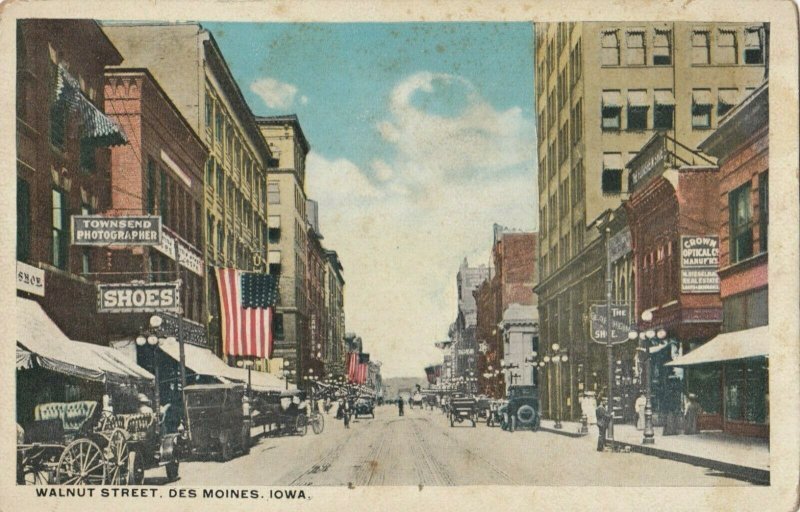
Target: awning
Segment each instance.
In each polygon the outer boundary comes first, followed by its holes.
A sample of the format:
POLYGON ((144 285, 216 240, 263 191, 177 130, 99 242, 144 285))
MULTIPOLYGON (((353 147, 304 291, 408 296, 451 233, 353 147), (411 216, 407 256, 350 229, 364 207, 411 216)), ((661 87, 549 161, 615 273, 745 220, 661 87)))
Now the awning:
POLYGON ((280 229, 281 225, 281 219, 280 215, 269 215, 268 218, 268 228, 273 229, 280 229))
POLYGON ((628 101, 629 107, 638 108, 645 108, 649 107, 649 103, 647 94, 647 90, 632 90, 628 92, 628 101))
POLYGON ((33 367, 32 355, 29 351, 21 349, 20 347, 16 347, 16 370, 25 369, 29 369, 33 367))
POLYGON ((603 169, 611 169, 620 170, 624 169, 621 153, 603 153, 603 169))
POLYGON ((704 90, 693 90, 692 93, 693 100, 693 104, 698 105, 712 105, 713 103, 712 95, 710 90, 704 90))
POLYGON ((603 91, 602 96, 602 104, 603 108, 622 108, 623 104, 622 101, 622 97, 620 91, 603 91))
POLYGON ((738 89, 719 89, 718 93, 719 99, 719 103, 733 106, 737 104, 741 98, 741 95, 738 89))
POLYGON ((16 303, 17 325, 17 365, 28 364, 27 368, 38 367, 91 381, 106 382, 150 381, 154 379, 152 374, 117 353, 113 348, 70 340, 47 315, 40 305, 34 301, 17 298, 16 303), (24 357, 30 358, 26 363, 24 357), (27 352, 27 356, 22 353, 27 352))
POLYGON ((82 138, 87 139, 97 146, 108 146, 121 145, 128 142, 126 137, 120 126, 96 107, 83 93, 78 82, 63 66, 59 65, 56 86, 56 102, 61 102, 72 111, 78 112, 83 126, 82 138))
MULTIPOLYGON (((242 381, 241 374, 242 370, 229 366, 214 354, 210 350, 184 342, 185 365, 187 369, 197 374, 215 377, 223 377, 231 380, 242 381)), ((176 361, 180 361, 180 350, 178 341, 166 339, 159 346, 162 351, 176 361)), ((244 382, 247 382, 246 370, 244 370, 244 382)))
POLYGON ((676 366, 680 367, 759 357, 767 357, 769 353, 769 336, 768 325, 756 328, 721 334, 689 353, 667 364, 667 366, 676 366))
MULTIPOLYGON (((277 377, 268 373, 254 370, 250 372, 251 386, 253 390, 263 392, 279 392, 285 389, 285 383, 277 377)), ((247 382, 247 371, 246 369, 240 370, 243 374, 244 382, 247 382)))
POLYGON ((279 251, 269 251, 268 254, 268 263, 271 264, 281 264, 281 252, 279 251))
POLYGON ((658 105, 671 106, 675 106, 675 99, 672 90, 655 90, 655 103, 658 105))

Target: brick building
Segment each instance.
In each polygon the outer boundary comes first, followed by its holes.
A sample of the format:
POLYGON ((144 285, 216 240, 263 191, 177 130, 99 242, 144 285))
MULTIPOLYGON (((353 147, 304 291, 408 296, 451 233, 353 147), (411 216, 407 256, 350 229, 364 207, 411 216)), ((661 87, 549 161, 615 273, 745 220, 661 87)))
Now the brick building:
POLYGON ((476 339, 480 348, 476 366, 476 374, 478 381, 478 389, 492 389, 496 394, 504 393, 505 384, 511 384, 510 372, 523 370, 507 369, 504 377, 500 374, 494 375, 495 371, 500 371, 504 355, 504 337, 499 325, 502 321, 504 313, 511 304, 525 306, 536 305, 537 299, 533 292, 533 287, 537 280, 536 250, 537 244, 537 233, 531 232, 514 231, 494 224, 492 255, 494 273, 474 292, 477 308, 476 339))
POLYGON ((769 138, 768 85, 766 81, 724 118, 718 129, 699 145, 706 152, 719 158, 718 193, 719 201, 713 204, 720 236, 719 273, 723 317, 721 334, 675 361, 673 365, 686 368, 688 388, 697 394, 704 411, 700 424, 700 428, 719 429, 736 434, 769 437, 769 357, 768 310, 769 138))
POLYGON ((122 55, 93 20, 34 20, 17 21, 17 260, 34 268, 31 272, 40 274, 44 282, 43 296, 29 296, 38 300, 51 319, 71 339, 105 344, 108 340, 96 311, 97 293, 94 280, 97 273, 111 270, 106 249, 71 245, 70 227, 72 214, 104 213, 111 205, 110 173, 111 169, 111 146, 125 144, 128 140, 118 125, 104 114, 104 67, 122 63, 122 55))
POLYGON ((327 319, 325 312, 325 265, 326 259, 325 250, 321 242, 323 238, 319 227, 316 201, 306 200, 306 209, 308 215, 307 232, 306 236, 307 244, 305 287, 308 321, 308 335, 301 341, 299 367, 304 374, 309 374, 312 370, 314 375, 321 377, 325 374, 323 355, 326 351, 326 334, 328 330, 327 319))
MULTIPOLYGON (((130 281, 135 279, 156 282, 181 280, 181 299, 183 303, 184 340, 207 346, 205 323, 207 316, 205 297, 205 247, 203 230, 204 168, 209 153, 206 147, 147 69, 116 69, 105 72, 105 109, 123 128, 130 138, 129 145, 112 148, 110 215, 159 215, 162 220, 162 242, 160 246, 138 247, 120 247, 110 250, 109 258, 116 274, 102 280, 130 281)), ((117 338, 138 334, 146 322, 146 315, 127 315, 123 318, 106 318, 109 336, 117 338)))
POLYGON ((631 321, 640 331, 665 329, 667 337, 649 347, 654 412, 658 414, 680 409, 683 373, 665 365, 674 358, 702 344, 719 332, 722 316, 717 273, 719 248, 718 205, 706 198, 718 196, 718 169, 711 159, 690 149, 664 134, 656 134, 629 163, 631 197, 624 203, 628 216, 634 260, 634 282, 635 305, 631 321), (653 320, 646 324, 640 317, 644 311, 652 312, 653 320))
POLYGON ((332 250, 326 250, 325 275, 325 305, 324 309, 327 320, 327 331, 324 346, 323 356, 326 374, 334 377, 345 375, 345 356, 346 352, 345 339, 344 287, 345 283, 343 276, 343 267, 336 252, 332 250))

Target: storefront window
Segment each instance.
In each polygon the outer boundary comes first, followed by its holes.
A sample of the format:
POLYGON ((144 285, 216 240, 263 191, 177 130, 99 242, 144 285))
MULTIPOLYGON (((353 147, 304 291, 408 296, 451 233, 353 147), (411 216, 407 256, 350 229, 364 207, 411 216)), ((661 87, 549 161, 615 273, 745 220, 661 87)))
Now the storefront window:
POLYGON ((762 424, 768 423, 769 414, 768 407, 768 368, 765 360, 730 363, 725 367, 725 419, 731 421, 741 421, 762 424))
POLYGON ((698 366, 687 368, 687 392, 695 394, 702 409, 705 414, 720 414, 721 410, 720 382, 721 376, 721 369, 717 366, 698 366))

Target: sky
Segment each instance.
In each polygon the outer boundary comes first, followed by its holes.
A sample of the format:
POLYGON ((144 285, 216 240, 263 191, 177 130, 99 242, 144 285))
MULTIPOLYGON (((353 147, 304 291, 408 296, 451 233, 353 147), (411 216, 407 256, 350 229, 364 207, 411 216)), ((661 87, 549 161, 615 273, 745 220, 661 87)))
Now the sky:
POLYGON ((471 265, 489 264, 493 223, 526 230, 536 229, 537 212, 533 56, 533 25, 528 23, 408 23, 290 24, 202 23, 212 32, 254 115, 296 114, 311 148, 307 161, 306 194, 319 203, 320 228, 325 247, 337 251, 344 267, 346 330, 360 335, 372 359, 381 361, 383 377, 422 376, 426 365, 441 362, 442 354, 433 343, 447 338, 448 328, 457 316, 456 273, 465 256, 471 265))

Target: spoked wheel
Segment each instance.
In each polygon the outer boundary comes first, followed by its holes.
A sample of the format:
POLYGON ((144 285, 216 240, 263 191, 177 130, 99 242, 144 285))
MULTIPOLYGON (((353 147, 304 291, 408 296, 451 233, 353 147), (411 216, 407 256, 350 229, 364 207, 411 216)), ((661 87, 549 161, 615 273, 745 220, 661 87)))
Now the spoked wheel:
POLYGON ((19 465, 17 475, 17 483, 20 485, 47 485, 49 482, 50 473, 42 458, 33 458, 19 465))
POLYGON ((300 436, 304 436, 307 434, 308 426, 308 421, 305 415, 298 415, 295 424, 296 431, 300 436))
POLYGON ((74 441, 67 445, 58 462, 55 478, 56 483, 62 485, 101 485, 105 483, 107 478, 107 462, 101 448, 94 442, 85 438, 74 441))
POLYGON ((324 429, 324 417, 320 414, 315 414, 312 419, 312 427, 314 434, 321 434, 324 429))
POLYGON ((128 472, 130 471, 129 462, 129 447, 127 441, 129 436, 127 432, 118 428, 113 430, 111 434, 108 438, 108 444, 106 447, 105 454, 109 464, 107 475, 108 479, 107 483, 114 485, 127 485, 129 482, 128 472))
MULTIPOLYGON (((127 471, 126 473, 127 485, 142 485, 144 481, 144 475, 145 471, 142 457, 140 453, 134 450, 130 450, 128 454, 127 471)), ((169 474, 169 467, 168 469, 168 476, 169 474)))

